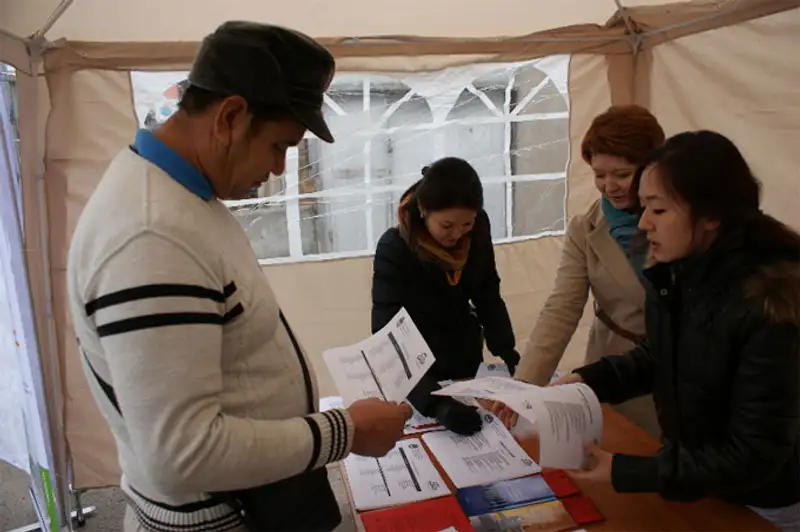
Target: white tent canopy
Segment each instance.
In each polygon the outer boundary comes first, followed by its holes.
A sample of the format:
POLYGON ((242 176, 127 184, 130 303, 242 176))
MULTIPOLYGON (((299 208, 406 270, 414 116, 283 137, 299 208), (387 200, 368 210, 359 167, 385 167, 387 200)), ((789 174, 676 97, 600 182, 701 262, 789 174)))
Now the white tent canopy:
MULTIPOLYGON (((98 0, 76 0, 59 19, 48 33, 48 39, 67 38, 71 40, 111 42, 155 42, 198 41, 222 21, 238 19, 264 21, 294 27, 316 37, 359 37, 397 35, 409 35, 439 38, 513 37, 576 24, 604 24, 618 8, 614 0, 533 0, 529 1, 505 0, 466 3, 456 0, 394 2, 390 1, 350 0, 344 3, 319 0, 277 3, 248 0, 232 0, 224 2, 203 2, 201 7, 196 1, 188 0, 163 1, 145 0, 137 2, 98 0)), ((59 4, 57 0, 6 0, 0 7, 0 19, 6 29, 20 36, 28 36, 37 31, 59 4)), ((661 5, 672 3, 658 0, 622 0, 626 6, 661 5)))
MULTIPOLYGON (((65 281, 66 252, 77 217, 112 156, 125 147, 146 118, 170 112, 163 96, 188 68, 201 38, 226 19, 250 19, 293 26, 323 40, 337 57, 340 73, 366 88, 356 103, 331 94, 327 104, 335 117, 342 148, 363 155, 380 141, 407 148, 391 162, 384 153, 362 162, 361 189, 388 175, 402 188, 427 145, 446 152, 472 149, 467 133, 450 127, 498 125, 480 138, 485 157, 486 188, 498 186, 496 216, 501 220, 496 255, 520 351, 554 282, 565 219, 585 209, 596 197, 589 170, 580 158, 579 141, 592 118, 613 103, 637 103, 650 107, 670 134, 699 127, 719 130, 735 140, 764 182, 764 209, 800 228, 798 168, 800 137, 800 63, 786 50, 797 50, 800 38, 800 0, 698 0, 672 3, 661 0, 504 0, 468 3, 454 0, 392 2, 299 0, 281 3, 246 0, 215 2, 144 0, 74 0, 48 30, 45 41, 25 39, 38 31, 60 4, 54 0, 6 0, 0 3, 0 59, 18 68, 26 247, 42 357, 55 362, 46 366, 54 432, 67 438, 77 487, 98 487, 119 482, 114 443, 94 406, 81 369, 66 304, 65 281), (420 94, 433 118, 429 126, 412 107, 396 124, 389 115, 413 99, 402 94, 420 94), (369 121, 377 98, 384 102, 380 128, 369 121), (399 96, 369 92, 377 84, 400 88, 399 96), (480 101, 486 116, 466 112, 480 101), (353 147, 354 138, 363 133, 370 138, 353 147), (476 96, 459 104, 465 91, 476 96), (158 86, 148 93, 146 79, 158 86)), ((369 333, 370 245, 390 218, 391 208, 375 212, 378 197, 392 198, 392 185, 366 192, 368 199, 357 204, 343 201, 353 170, 337 152, 319 152, 312 146, 290 159, 283 195, 264 198, 278 213, 289 245, 281 252, 262 234, 250 234, 255 246, 264 244, 265 270, 304 348, 313 355, 323 393, 334 392, 319 355, 324 348, 354 342, 369 333), (311 221, 354 210, 370 224, 359 242, 307 238, 311 221), (312 151, 319 158, 315 176, 302 174, 312 151), (333 194, 327 188, 306 189, 315 180, 333 179, 333 194), (310 207, 329 214, 303 215, 310 207), (341 211, 323 210, 342 201, 341 211)), ((591 315, 586 312, 562 366, 580 363, 591 315)), ((66 448, 60 440, 62 465, 66 467, 66 448)), ((324 230, 333 235, 339 221, 324 230)))

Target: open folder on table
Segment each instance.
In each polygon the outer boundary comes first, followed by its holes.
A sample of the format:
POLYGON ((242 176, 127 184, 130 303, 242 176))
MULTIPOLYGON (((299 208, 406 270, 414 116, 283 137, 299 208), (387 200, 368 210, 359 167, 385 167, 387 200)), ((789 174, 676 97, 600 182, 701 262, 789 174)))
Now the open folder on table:
POLYGON ((539 438, 539 463, 542 467, 575 469, 583 467, 586 457, 585 445, 590 442, 599 443, 603 429, 603 419, 601 406, 594 392, 583 383, 544 387, 535 386, 511 379, 499 377, 486 377, 455 383, 433 393, 437 395, 490 399, 504 403, 534 425, 539 438))
POLYGON ((386 326, 368 338, 349 346, 330 349, 323 352, 323 358, 343 399, 345 407, 360 399, 374 397, 397 402, 403 401, 433 364, 435 360, 434 355, 405 309, 401 309, 386 326))

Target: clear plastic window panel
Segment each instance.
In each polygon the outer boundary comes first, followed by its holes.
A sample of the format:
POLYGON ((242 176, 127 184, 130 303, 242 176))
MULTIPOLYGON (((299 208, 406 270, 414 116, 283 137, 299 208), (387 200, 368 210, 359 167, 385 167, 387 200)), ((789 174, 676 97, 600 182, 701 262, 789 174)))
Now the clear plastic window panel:
MULTIPOLYGON (((250 199, 227 202, 247 233, 259 259, 290 261, 365 255, 371 253, 384 230, 396 224, 398 203, 404 192, 421 177, 421 168, 444 156, 464 157, 476 168, 484 183, 485 204, 496 243, 563 233, 565 228, 566 174, 569 158, 569 136, 568 55, 509 64, 479 64, 425 73, 401 73, 337 74, 325 98, 324 113, 337 142, 327 144, 310 135, 288 154, 286 173, 254 191, 250 199)), ((141 127, 155 129, 175 111, 186 80, 186 72, 133 72, 132 77, 135 107, 141 127)))

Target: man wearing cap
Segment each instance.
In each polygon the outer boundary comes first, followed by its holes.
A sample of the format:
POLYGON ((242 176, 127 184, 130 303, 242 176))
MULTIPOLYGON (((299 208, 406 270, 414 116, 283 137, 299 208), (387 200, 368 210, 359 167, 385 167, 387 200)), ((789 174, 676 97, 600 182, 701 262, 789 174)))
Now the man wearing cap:
POLYGON ((300 143, 307 129, 329 143, 334 141, 321 112, 323 97, 336 68, 331 54, 308 36, 281 27, 229 21, 202 41, 177 112, 157 132, 139 131, 133 144, 115 157, 83 211, 71 243, 68 266, 70 306, 85 371, 93 394, 115 437, 123 476, 120 482, 129 502, 124 531, 180 532, 238 530, 331 530, 342 520, 324 466, 353 453, 381 457, 400 439, 411 408, 374 399, 359 401, 348 408, 319 413, 315 375, 282 313, 241 227, 220 200, 246 197, 250 190, 284 171, 286 150, 300 143))

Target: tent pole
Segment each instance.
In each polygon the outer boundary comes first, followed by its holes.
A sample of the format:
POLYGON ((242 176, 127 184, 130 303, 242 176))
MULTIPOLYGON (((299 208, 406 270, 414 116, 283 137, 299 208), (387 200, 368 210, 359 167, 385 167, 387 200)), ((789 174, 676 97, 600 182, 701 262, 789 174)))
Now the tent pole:
POLYGON ((32 36, 32 40, 36 41, 40 41, 44 39, 45 35, 69 7, 73 2, 73 0, 61 0, 60 4, 55 9, 42 27, 32 36))
MULTIPOLYGON (((60 496, 59 518, 66 521, 66 529, 72 529, 69 510, 71 493, 68 481, 69 469, 69 459, 63 417, 63 395, 61 374, 59 364, 54 308, 53 304, 48 207, 46 193, 44 159, 39 157, 38 130, 32 148, 36 156, 36 164, 34 170, 34 185, 36 189, 36 205, 38 213, 39 235, 41 250, 45 314, 44 331, 37 331, 40 352, 44 355, 41 360, 48 363, 48 368, 42 367, 42 373, 49 371, 52 378, 51 396, 45 395, 49 401, 47 416, 51 433, 53 462, 51 466, 53 470, 53 488, 60 496)), ((30 39, 28 44, 34 73, 38 73, 42 63, 41 48, 44 38, 30 39)), ((39 81, 35 78, 33 90, 37 116, 39 97, 39 81)))

